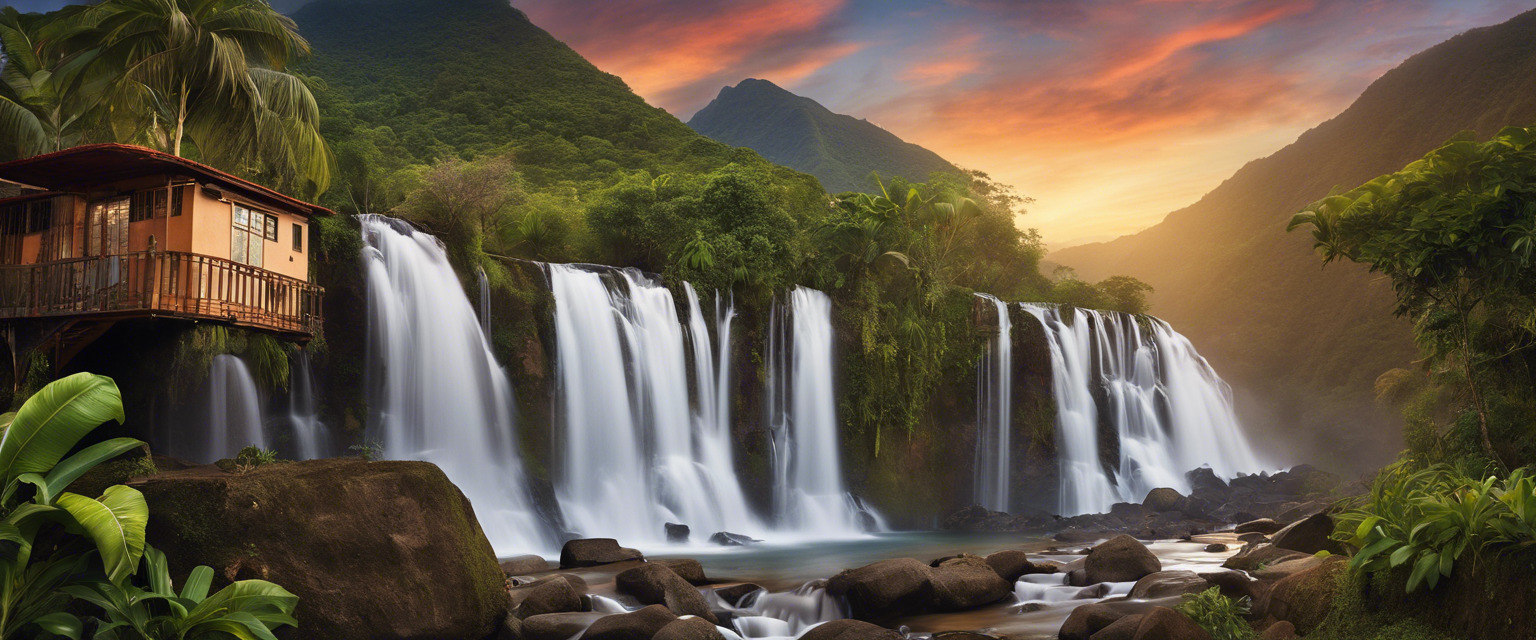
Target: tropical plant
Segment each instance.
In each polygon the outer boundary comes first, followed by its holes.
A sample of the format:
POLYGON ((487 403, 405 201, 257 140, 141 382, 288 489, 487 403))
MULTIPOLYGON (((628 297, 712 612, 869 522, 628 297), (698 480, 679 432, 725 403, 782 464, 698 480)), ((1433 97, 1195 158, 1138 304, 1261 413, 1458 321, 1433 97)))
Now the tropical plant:
POLYGON ((110 76, 95 71, 92 64, 97 54, 94 49, 66 54, 49 50, 44 44, 58 37, 64 23, 36 14, 22 14, 13 7, 4 7, 0 12, 0 47, 5 61, 0 73, 0 138, 5 140, 7 156, 20 158, 58 150, 82 142, 93 125, 97 124, 98 107, 110 76))
POLYGON ((1245 619, 1251 609, 1248 598, 1242 597, 1235 600, 1223 595, 1217 586, 1201 592, 1186 594, 1175 608, 1209 633, 1214 640, 1251 640, 1255 635, 1252 627, 1245 619))
POLYGON ((262 580, 239 580, 210 595, 214 572, 208 565, 193 568, 179 593, 173 587, 165 554, 147 545, 142 558, 148 588, 139 588, 126 579, 113 580, 95 579, 64 587, 64 593, 100 607, 105 617, 97 622, 93 636, 94 640, 120 640, 200 638, 235 638, 239 640, 276 640, 273 631, 284 626, 298 626, 292 615, 298 598, 278 585, 262 580))
POLYGON ((242 473, 249 471, 257 467, 278 462, 276 451, 255 446, 246 446, 239 451, 234 459, 237 470, 242 473))
POLYGON ((93 551, 103 574, 118 581, 133 573, 144 551, 148 506, 139 491, 123 485, 110 486, 99 499, 66 492, 67 487, 91 468, 144 443, 130 438, 116 438, 86 447, 75 454, 65 457, 85 435, 104 422, 124 420, 120 393, 112 379, 84 372, 49 383, 25 402, 17 412, 0 416, 0 429, 5 430, 0 451, 0 547, 0 638, 12 638, 38 628, 57 635, 79 637, 80 620, 65 610, 71 598, 62 590, 92 564, 88 552, 93 551), (51 554, 33 545, 38 536, 50 524, 84 534, 84 538, 72 538, 51 554))

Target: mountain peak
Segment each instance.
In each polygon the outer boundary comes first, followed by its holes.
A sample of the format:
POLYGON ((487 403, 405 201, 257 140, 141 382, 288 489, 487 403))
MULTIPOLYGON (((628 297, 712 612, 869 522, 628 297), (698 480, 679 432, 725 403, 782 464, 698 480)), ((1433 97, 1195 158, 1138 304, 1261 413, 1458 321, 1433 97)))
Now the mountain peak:
POLYGON ((955 166, 927 149, 904 141, 893 134, 865 120, 832 112, 814 100, 788 91, 767 80, 748 77, 734 86, 724 87, 713 101, 694 115, 687 125, 700 133, 726 144, 751 148, 769 160, 815 176, 829 192, 868 191, 875 187, 869 176, 873 172, 885 177, 898 176, 923 182, 934 171, 959 172, 955 166))

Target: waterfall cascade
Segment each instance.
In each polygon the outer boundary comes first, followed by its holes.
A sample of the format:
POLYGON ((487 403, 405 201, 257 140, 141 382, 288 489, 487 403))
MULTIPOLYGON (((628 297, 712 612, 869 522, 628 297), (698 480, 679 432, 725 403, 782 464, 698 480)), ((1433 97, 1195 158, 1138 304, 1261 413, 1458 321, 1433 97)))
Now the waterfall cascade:
POLYGON ((359 216, 364 239, 369 321, 369 437, 381 440, 384 457, 430 461, 438 465, 472 502, 477 516, 494 548, 501 553, 551 549, 554 545, 531 506, 517 448, 513 417, 513 395, 508 379, 494 359, 484 333, 439 240, 399 220, 375 215, 359 216))
POLYGON ((1010 461, 1012 414, 1012 327, 1006 303, 989 295, 979 294, 994 307, 998 320, 998 332, 987 341, 984 353, 977 367, 977 426, 978 430, 975 469, 975 497, 977 504, 994 511, 1010 511, 1010 461))
POLYGON ((776 301, 769 329, 768 425, 774 434, 775 515, 781 527, 825 535, 856 534, 871 528, 880 528, 875 515, 866 509, 843 487, 834 394, 833 341, 830 298, 821 291, 799 287, 789 293, 787 306, 776 301))
POLYGON ((292 427, 296 460, 307 460, 331 456, 325 425, 318 419, 311 361, 308 351, 299 348, 293 356, 290 365, 289 420, 292 427))
POLYGON ((1239 472, 1256 472, 1261 465, 1234 417, 1230 389, 1186 339, 1161 320, 1145 317, 1144 322, 1129 314, 1026 304, 1022 306, 1044 325, 1052 360, 1053 393, 1056 399, 1058 456, 1061 472, 1059 511, 1064 515, 1106 512, 1114 502, 1140 502, 1151 489, 1168 486, 1187 494, 1191 488, 1184 472, 1208 464, 1217 476, 1231 478, 1239 472), (1100 422, 1106 422, 1118 436, 1118 457, 1112 462, 1104 458, 1099 440, 1100 422))
POLYGON ((201 437, 190 437, 194 434, 178 433, 167 439, 167 449, 173 455, 201 463, 211 463, 220 459, 233 458, 246 446, 267 447, 261 398, 254 379, 246 363, 236 355, 222 354, 212 358, 206 384, 206 425, 201 437))
POLYGON ((747 507, 731 460, 727 401, 720 395, 727 384, 728 367, 718 366, 729 354, 730 308, 717 322, 721 359, 717 361, 695 292, 689 287, 687 338, 671 291, 638 271, 551 263, 548 267, 554 300, 563 467, 556 476, 556 491, 570 527, 586 536, 619 536, 627 540, 662 541, 666 522, 684 523, 703 537, 717 531, 759 532, 762 527, 747 507), (697 403, 691 401, 686 349, 694 352, 693 372, 697 403))

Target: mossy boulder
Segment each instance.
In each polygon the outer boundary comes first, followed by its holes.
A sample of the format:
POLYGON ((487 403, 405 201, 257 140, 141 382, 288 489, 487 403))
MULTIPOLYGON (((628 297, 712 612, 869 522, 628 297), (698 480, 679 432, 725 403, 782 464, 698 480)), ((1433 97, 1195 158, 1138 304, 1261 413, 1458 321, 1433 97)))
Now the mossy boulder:
POLYGON ((1291 623, 1298 634, 1307 635, 1317 628, 1328 616, 1339 591, 1338 575, 1346 569, 1346 562, 1341 557, 1331 557, 1310 568, 1279 580, 1270 591, 1263 605, 1263 610, 1268 616, 1291 623))
POLYGON ((309 639, 374 638, 483 638, 495 634, 508 613, 509 602, 502 571, 468 500, 434 464, 420 462, 338 459, 264 465, 239 475, 208 466, 165 472, 132 483, 143 492, 151 510, 148 541, 167 554, 173 578, 180 582, 197 565, 211 565, 217 574, 215 588, 232 580, 255 578, 273 581, 299 596, 297 636, 309 639))

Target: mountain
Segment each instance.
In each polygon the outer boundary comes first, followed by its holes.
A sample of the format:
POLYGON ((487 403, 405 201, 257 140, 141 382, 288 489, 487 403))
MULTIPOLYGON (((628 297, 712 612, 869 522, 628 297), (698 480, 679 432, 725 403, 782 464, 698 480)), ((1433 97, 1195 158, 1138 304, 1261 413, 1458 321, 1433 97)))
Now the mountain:
POLYGON ((830 193, 871 189, 870 172, 877 172, 883 177, 900 176, 917 181, 925 181, 929 173, 937 171, 958 172, 956 167, 933 152, 904 140, 868 121, 832 112, 813 100, 787 91, 766 80, 746 79, 736 86, 723 88, 717 97, 688 121, 688 126, 709 137, 732 146, 751 148, 771 161, 815 176, 830 193))
POLYGON ((1193 205, 1171 213, 1163 222, 1137 234, 1057 251, 1049 257, 1089 278, 1128 273, 1154 285, 1153 311, 1186 334, 1233 385, 1250 423, 1265 427, 1263 436, 1312 449, 1310 453, 1344 463, 1375 459, 1402 448, 1393 426, 1399 422, 1371 402, 1374 377, 1391 367, 1408 365, 1415 357, 1406 322, 1391 316, 1393 297, 1386 282, 1353 264, 1333 265, 1323 269, 1306 232, 1285 233, 1290 215, 1336 188, 1348 189, 1416 160, 1461 130, 1472 130, 1485 139, 1504 126, 1536 124, 1536 14, 1533 10, 1500 25, 1471 30, 1412 57, 1370 85, 1345 112, 1305 133, 1278 153, 1250 163, 1193 205))

